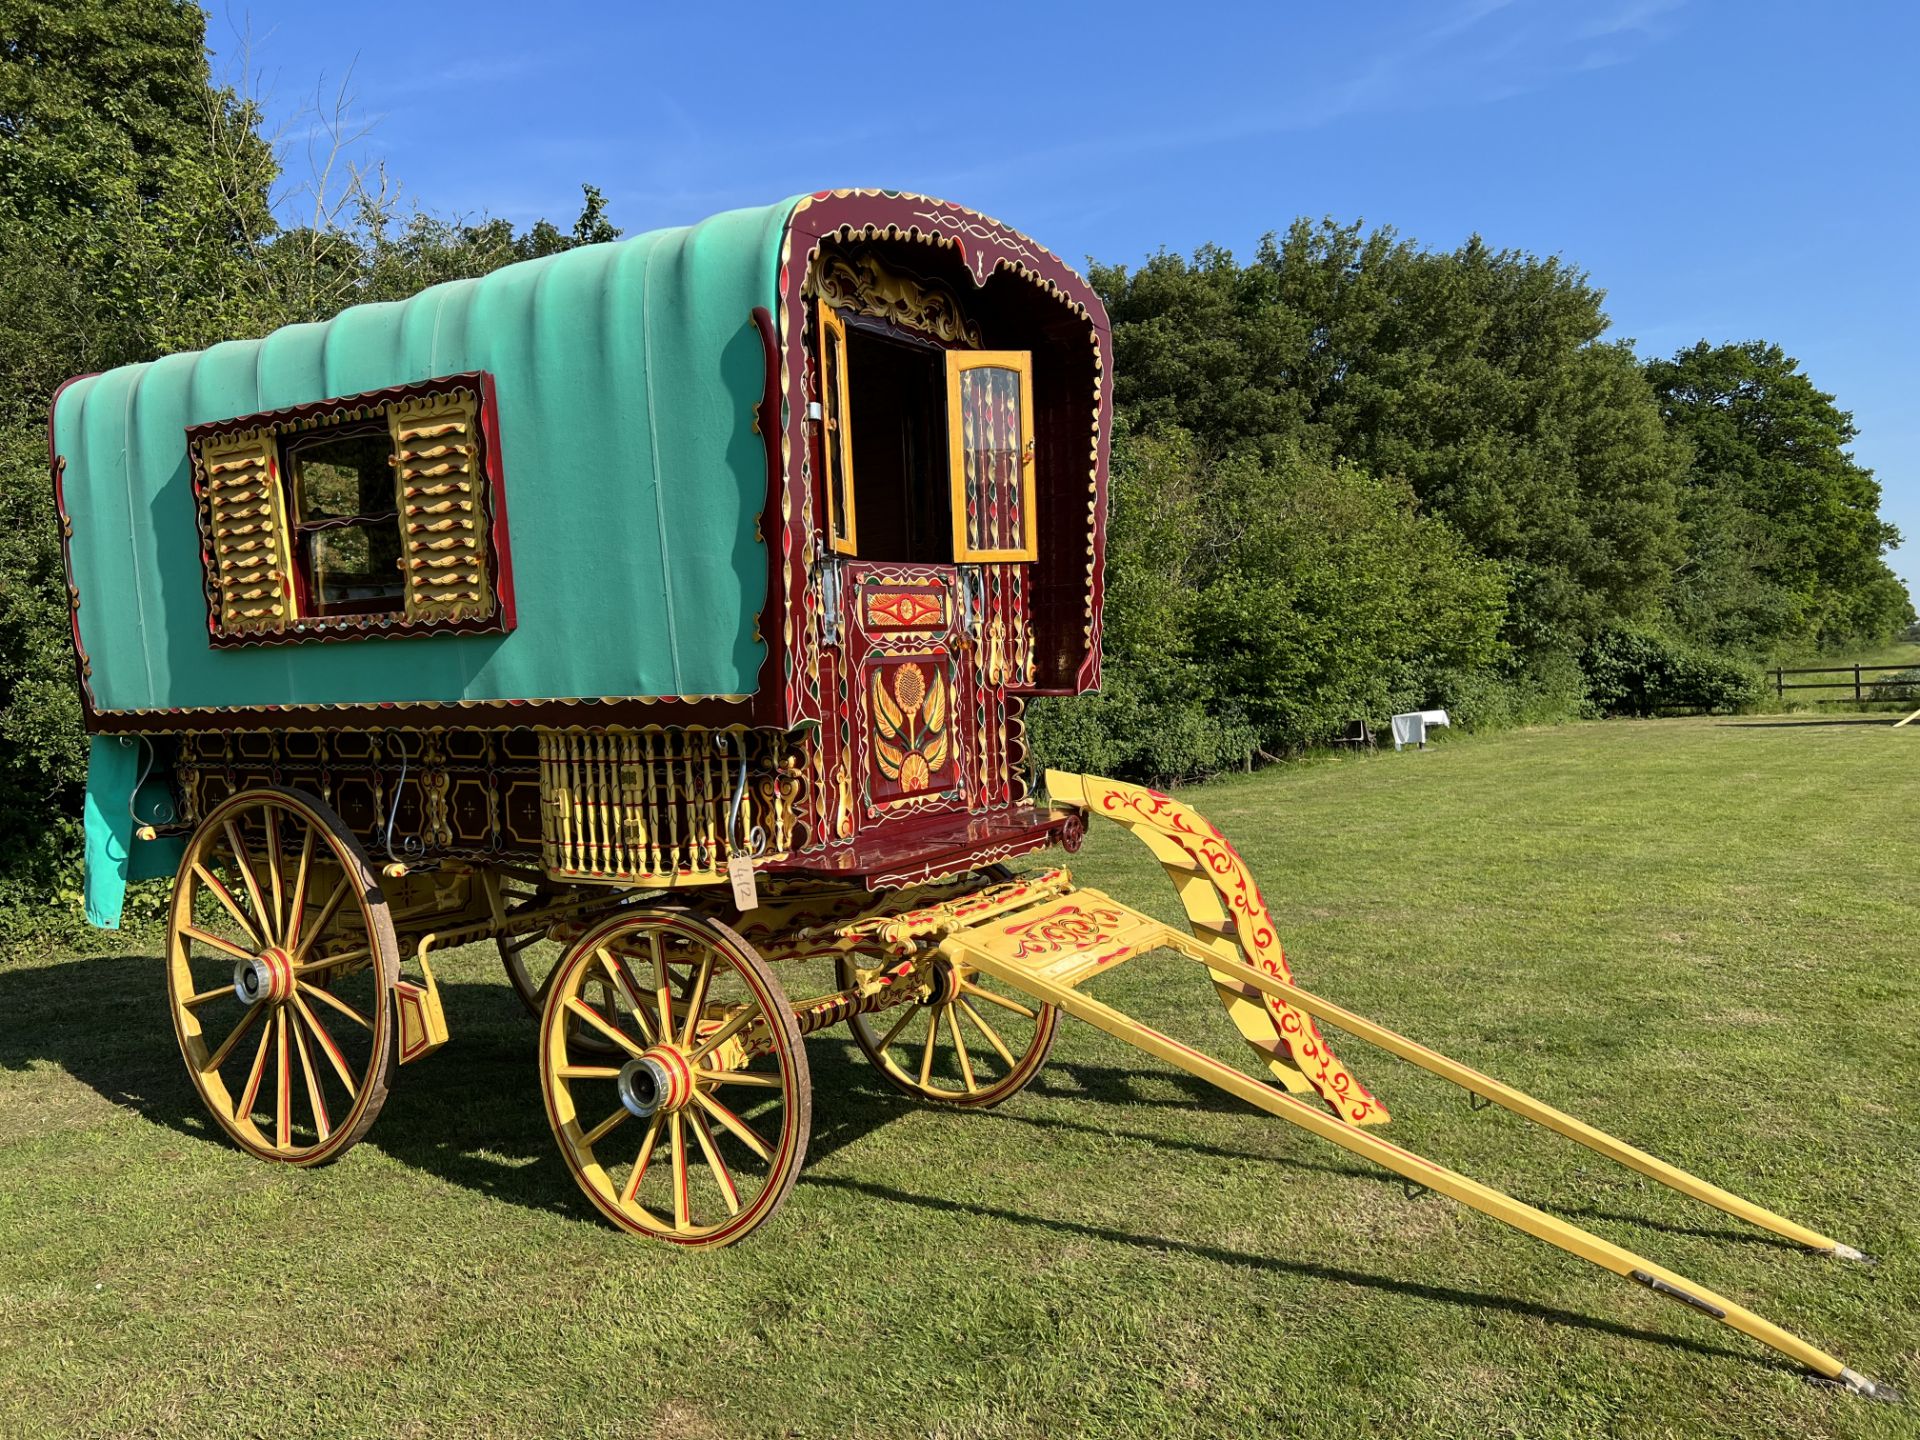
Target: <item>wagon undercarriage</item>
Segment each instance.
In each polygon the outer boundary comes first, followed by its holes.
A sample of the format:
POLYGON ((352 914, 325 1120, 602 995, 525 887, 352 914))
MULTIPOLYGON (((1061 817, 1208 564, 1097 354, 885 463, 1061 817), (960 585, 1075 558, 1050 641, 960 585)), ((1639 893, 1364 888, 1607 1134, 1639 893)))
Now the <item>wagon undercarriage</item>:
POLYGON ((1821 1375, 1867 1394, 1889 1394, 1809 1343, 1681 1275, 1374 1135, 1388 1112, 1335 1055, 1315 1022, 1325 1022, 1686 1195, 1810 1249, 1857 1260, 1860 1252, 1719 1188, 1295 985, 1258 889, 1235 850, 1204 820, 1166 795, 1115 782, 1053 771, 1047 788, 1073 824, 1095 815, 1123 824, 1160 859, 1179 894, 1188 929, 1173 928, 1051 868, 1016 876, 998 867, 909 888, 872 892, 817 878, 768 881, 757 908, 737 914, 714 888, 647 894, 563 883, 536 869, 459 863, 379 874, 327 806, 292 789, 245 790, 210 810, 192 837, 176 883, 169 949, 169 994, 182 1049, 209 1111, 239 1146, 265 1158, 306 1165, 336 1158, 369 1130, 398 1065, 427 1055, 449 1037, 431 962, 436 952, 491 939, 517 994, 538 1020, 540 1074, 548 1117, 568 1169, 598 1210, 622 1229, 685 1246, 716 1246, 740 1238, 779 1208, 804 1162, 813 1105, 804 1037, 841 1023, 891 1086, 930 1103, 984 1109, 1017 1094, 1043 1067, 1062 1014, 1076 1017, 1303 1130, 1739 1330, 1821 1375), (1201 965, 1272 1084, 1139 1023, 1088 993, 1089 982, 1148 951, 1169 951, 1201 965), (798 959, 833 963, 835 989, 789 998, 775 970, 798 959))

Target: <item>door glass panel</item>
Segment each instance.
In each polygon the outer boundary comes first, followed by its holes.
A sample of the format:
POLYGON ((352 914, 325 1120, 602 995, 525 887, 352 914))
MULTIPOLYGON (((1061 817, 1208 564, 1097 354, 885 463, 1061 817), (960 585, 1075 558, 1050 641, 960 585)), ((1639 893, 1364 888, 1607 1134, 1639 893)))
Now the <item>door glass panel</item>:
POLYGON ((974 352, 949 355, 953 419, 956 558, 969 560, 1033 558, 1033 433, 1029 358, 1025 352, 974 352))

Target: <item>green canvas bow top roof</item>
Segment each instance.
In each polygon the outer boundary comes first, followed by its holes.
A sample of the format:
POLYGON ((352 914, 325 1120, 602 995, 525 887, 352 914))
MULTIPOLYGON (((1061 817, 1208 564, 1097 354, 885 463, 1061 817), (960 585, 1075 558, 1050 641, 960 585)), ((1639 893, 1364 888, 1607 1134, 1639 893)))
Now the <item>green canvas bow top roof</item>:
POLYGON ((589 246, 433 287, 405 301, 355 306, 334 318, 77 379, 57 396, 52 421, 78 606, 75 625, 97 711, 245 708, 415 701, 740 695, 753 691, 766 650, 755 628, 767 587, 766 550, 755 528, 767 497, 766 447, 753 429, 767 362, 751 311, 776 305, 780 249, 797 198, 609 244, 589 246), (221 649, 211 648, 186 427, 471 371, 493 375, 519 625, 511 633, 326 641, 221 649))

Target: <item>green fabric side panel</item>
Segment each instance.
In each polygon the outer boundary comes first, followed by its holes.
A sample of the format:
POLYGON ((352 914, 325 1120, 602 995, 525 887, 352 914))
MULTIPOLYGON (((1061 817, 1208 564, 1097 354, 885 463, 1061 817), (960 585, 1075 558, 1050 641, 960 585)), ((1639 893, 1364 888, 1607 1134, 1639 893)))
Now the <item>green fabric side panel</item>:
POLYGON ((767 558, 754 526, 766 500, 765 448, 752 428, 765 365, 751 309, 776 306, 779 252, 793 200, 520 264, 480 279, 439 285, 405 302, 355 307, 334 318, 76 381, 55 406, 55 447, 65 458, 73 569, 96 703, 105 710, 395 701, 750 693, 766 652, 753 627, 765 599, 767 558), (518 625, 511 635, 358 639, 217 650, 211 649, 184 432, 189 425, 473 370, 495 375, 518 625))
POLYGON ((185 845, 184 837, 168 837, 145 841, 134 838, 136 811, 141 822, 170 819, 171 799, 163 782, 150 776, 137 802, 131 802, 150 753, 148 742, 122 737, 96 736, 91 740, 84 812, 83 895, 86 918, 94 927, 119 929, 128 881, 169 877, 177 870, 185 845))

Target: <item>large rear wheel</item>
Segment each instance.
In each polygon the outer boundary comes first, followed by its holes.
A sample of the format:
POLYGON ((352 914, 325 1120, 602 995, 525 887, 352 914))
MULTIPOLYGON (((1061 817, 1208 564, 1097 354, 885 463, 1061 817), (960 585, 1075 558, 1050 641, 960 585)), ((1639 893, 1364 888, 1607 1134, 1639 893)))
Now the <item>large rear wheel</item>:
POLYGON ((191 1078, 209 1112, 235 1144, 264 1159, 309 1166, 336 1158, 365 1135, 384 1102, 394 1063, 392 992, 398 977, 397 943, 377 877, 356 840, 327 805, 303 792, 275 787, 244 791, 216 805, 190 837, 174 886, 167 933, 167 988, 174 1027, 191 1078))

